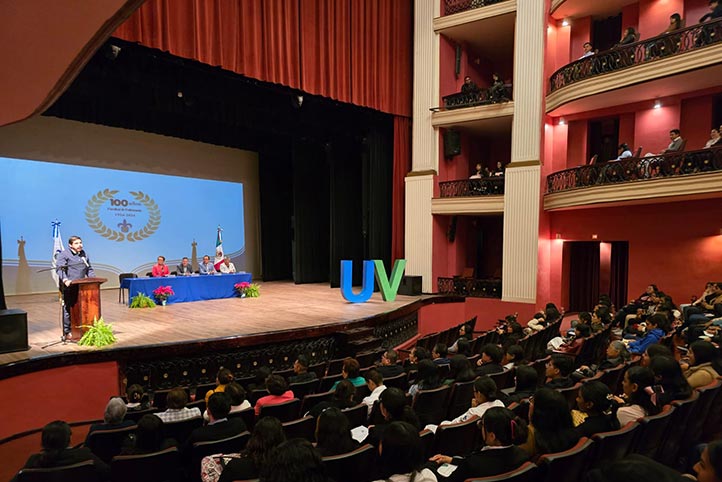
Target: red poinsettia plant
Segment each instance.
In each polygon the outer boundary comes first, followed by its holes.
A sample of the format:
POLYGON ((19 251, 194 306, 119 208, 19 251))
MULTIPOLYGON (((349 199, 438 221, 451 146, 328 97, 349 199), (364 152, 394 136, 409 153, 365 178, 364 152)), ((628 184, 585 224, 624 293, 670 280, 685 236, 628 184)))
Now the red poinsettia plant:
POLYGON ((155 298, 162 302, 166 300, 171 296, 175 294, 171 286, 160 286, 154 290, 153 294, 155 298))
POLYGON ((258 285, 253 283, 245 282, 241 282, 234 285, 235 290, 239 293, 240 296, 245 297, 258 297, 260 294, 258 285))

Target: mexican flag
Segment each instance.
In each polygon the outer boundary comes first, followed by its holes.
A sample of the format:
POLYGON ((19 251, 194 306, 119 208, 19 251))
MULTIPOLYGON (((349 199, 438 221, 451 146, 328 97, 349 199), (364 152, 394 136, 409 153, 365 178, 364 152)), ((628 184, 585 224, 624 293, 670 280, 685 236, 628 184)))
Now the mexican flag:
MULTIPOLYGON (((51 223, 53 229, 52 233, 53 239, 53 247, 51 259, 51 268, 56 268, 56 263, 57 257, 64 249, 60 232, 60 224, 57 220, 51 223)), ((55 269, 52 269, 50 273, 57 286, 59 281, 57 273, 55 269)))
POLYGON ((222 230, 220 226, 218 226, 217 231, 216 248, 216 252, 214 262, 214 266, 217 271, 219 270, 224 258, 224 254, 222 244, 222 230))

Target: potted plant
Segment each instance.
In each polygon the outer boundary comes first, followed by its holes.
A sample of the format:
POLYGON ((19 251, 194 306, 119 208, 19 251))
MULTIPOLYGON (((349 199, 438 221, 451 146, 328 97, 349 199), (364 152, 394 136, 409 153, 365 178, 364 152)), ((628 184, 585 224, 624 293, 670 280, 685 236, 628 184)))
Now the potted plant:
POLYGON ((257 284, 246 282, 242 282, 234 285, 235 290, 239 293, 240 297, 244 298, 247 297, 260 297, 259 288, 257 284))
POLYGON ((139 292, 136 296, 132 297, 131 300, 130 308, 152 308, 156 306, 156 304, 153 299, 143 293, 139 292))
POLYGON ((153 291, 154 297, 164 306, 165 306, 169 297, 175 294, 171 286, 160 286, 153 291))
POLYGON ((101 316, 100 320, 95 317, 92 325, 83 325, 87 330, 79 340, 78 345, 86 346, 101 347, 109 345, 116 341, 111 324, 106 324, 101 316))

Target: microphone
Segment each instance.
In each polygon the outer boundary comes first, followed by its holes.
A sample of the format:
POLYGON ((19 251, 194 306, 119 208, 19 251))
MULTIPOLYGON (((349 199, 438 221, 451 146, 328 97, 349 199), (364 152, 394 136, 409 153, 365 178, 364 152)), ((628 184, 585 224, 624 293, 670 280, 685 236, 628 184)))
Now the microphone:
POLYGON ((86 267, 87 268, 91 267, 90 266, 87 260, 84 250, 81 250, 79 254, 82 260, 86 267))

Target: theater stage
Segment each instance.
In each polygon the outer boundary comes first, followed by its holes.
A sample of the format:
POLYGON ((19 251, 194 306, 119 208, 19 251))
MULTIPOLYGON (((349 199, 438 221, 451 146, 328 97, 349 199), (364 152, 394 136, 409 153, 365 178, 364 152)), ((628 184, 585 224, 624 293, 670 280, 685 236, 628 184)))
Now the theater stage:
MULTIPOLYGON (((101 290, 102 311, 105 321, 112 324, 117 340, 115 344, 101 351, 108 352, 142 348, 205 342, 232 343, 241 347, 245 338, 250 345, 254 339, 263 340, 269 334, 283 335, 283 331, 311 333, 333 332, 336 328, 341 329, 354 322, 395 312, 402 308, 417 309, 411 306, 423 298, 398 295, 394 302, 384 302, 378 292, 368 302, 355 304, 345 302, 338 289, 331 289, 328 284, 307 284, 297 285, 291 282, 260 282, 261 297, 257 298, 236 298, 173 304, 149 309, 130 309, 126 304, 118 303, 118 289, 101 290)), ((28 312, 29 350, 0 355, 0 369, 28 361, 37 361, 41 365, 53 358, 77 355, 79 360, 86 353, 100 350, 69 343, 43 347, 60 339, 60 310, 57 297, 51 294, 9 296, 6 300, 9 308, 21 309, 28 312)), ((287 333, 289 340, 294 336, 287 333)))

